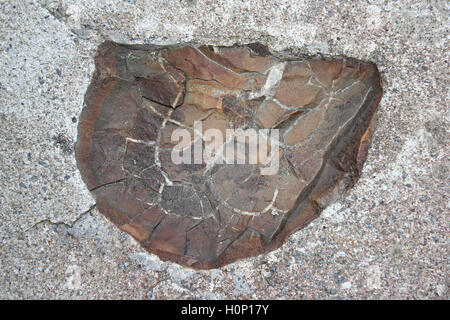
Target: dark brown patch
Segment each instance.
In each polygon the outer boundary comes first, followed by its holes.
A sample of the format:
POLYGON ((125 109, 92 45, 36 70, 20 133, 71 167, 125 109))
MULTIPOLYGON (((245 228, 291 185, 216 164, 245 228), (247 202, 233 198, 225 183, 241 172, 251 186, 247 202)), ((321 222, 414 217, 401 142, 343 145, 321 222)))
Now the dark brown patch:
MULTIPOLYGON (((157 254, 160 258, 198 269, 216 268, 237 260, 276 249, 292 234, 318 216, 322 210, 353 186, 360 174, 370 144, 374 115, 382 94, 380 77, 375 66, 364 62, 308 59, 299 61, 283 61, 271 55, 267 47, 256 43, 241 47, 202 47, 147 48, 106 42, 99 46, 96 58, 96 70, 85 98, 85 105, 79 121, 76 157, 83 180, 96 198, 99 211, 126 232, 133 236, 148 251, 157 254), (279 170, 273 175, 261 175, 263 164, 223 164, 212 164, 205 161, 194 164, 174 164, 171 158, 173 147, 170 134, 177 128, 188 128, 192 137, 200 129, 192 127, 195 120, 204 120, 203 134, 208 128, 218 128, 224 135, 227 129, 280 129, 281 144, 279 170), (277 87, 265 88, 266 76, 281 63, 285 67, 277 87)), ((199 139, 191 145, 189 158, 193 160, 194 148, 204 146, 206 142, 199 139)), ((239 156, 246 157, 251 155, 245 139, 239 156)), ((61 146, 64 140, 57 138, 54 144, 61 146)))

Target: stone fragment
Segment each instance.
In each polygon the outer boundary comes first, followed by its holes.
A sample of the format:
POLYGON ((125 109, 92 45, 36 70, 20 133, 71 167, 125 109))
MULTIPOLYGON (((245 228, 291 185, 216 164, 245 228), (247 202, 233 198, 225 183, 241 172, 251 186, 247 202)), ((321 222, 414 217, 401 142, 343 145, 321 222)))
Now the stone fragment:
POLYGON ((227 47, 199 46, 163 46, 122 45, 112 42, 100 44, 95 60, 96 69, 86 95, 84 108, 79 121, 76 154, 78 166, 84 181, 96 199, 99 211, 124 231, 130 234, 147 250, 162 258, 196 269, 217 268, 236 260, 275 250, 292 234, 318 216, 322 210, 353 186, 359 176, 368 151, 375 113, 382 94, 380 77, 374 65, 350 59, 284 59, 261 44, 227 47), (258 141, 268 148, 263 153, 250 149, 253 128, 258 141), (173 153, 183 154, 191 163, 175 163, 173 153), (173 136, 179 129, 185 129, 187 140, 173 136), (278 131, 278 141, 271 140, 269 129, 278 131), (277 169, 267 175, 265 170, 275 162, 277 169))

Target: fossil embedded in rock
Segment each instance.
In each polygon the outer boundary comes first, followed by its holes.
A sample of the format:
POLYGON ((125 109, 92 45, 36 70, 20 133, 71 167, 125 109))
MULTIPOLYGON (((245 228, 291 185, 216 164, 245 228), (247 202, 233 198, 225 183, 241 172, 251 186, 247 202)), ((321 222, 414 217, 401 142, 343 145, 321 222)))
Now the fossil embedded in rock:
POLYGON ((285 57, 271 52, 261 44, 229 47, 191 46, 158 47, 152 46, 131 46, 105 42, 99 47, 96 59, 96 70, 85 98, 85 104, 79 124, 76 157, 83 179, 96 199, 99 211, 124 231, 129 233, 146 249, 162 258, 195 268, 204 269, 218 267, 239 259, 270 251, 278 247, 293 233, 318 216, 320 211, 353 185, 359 176, 367 152, 375 112, 382 93, 379 73, 374 65, 351 59, 332 59, 326 60, 285 57), (263 173, 268 161, 246 161, 257 153, 251 152, 249 139, 238 140, 235 147, 232 137, 253 130, 259 138, 258 143, 265 139, 267 152, 276 151, 276 170, 268 174, 263 173), (206 138, 209 128, 224 138, 209 155, 205 151, 211 141, 206 138), (176 150, 185 152, 192 163, 174 161, 173 155, 176 150), (189 139, 183 142, 173 137, 182 128, 189 139), (229 161, 227 146, 232 142, 231 154, 242 161, 229 161), (271 139, 270 132, 278 134, 278 140, 271 139), (226 161, 215 161, 221 157, 226 161))

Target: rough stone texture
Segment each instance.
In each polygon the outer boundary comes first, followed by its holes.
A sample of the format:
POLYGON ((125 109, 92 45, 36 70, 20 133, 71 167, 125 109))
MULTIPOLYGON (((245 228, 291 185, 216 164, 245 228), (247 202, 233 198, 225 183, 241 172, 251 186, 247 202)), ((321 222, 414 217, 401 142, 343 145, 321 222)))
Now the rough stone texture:
POLYGON ((114 223, 134 237, 144 248, 160 257, 197 269, 216 268, 239 259, 276 249, 294 232, 303 227, 356 182, 367 154, 375 112, 382 95, 380 78, 375 66, 347 59, 330 60, 304 59, 271 55, 268 48, 260 44, 236 47, 193 46, 165 47, 125 46, 109 41, 100 45, 96 58, 96 69, 85 99, 85 105, 79 121, 76 157, 83 179, 96 199, 98 209, 114 223), (254 152, 245 138, 251 129, 258 136, 261 129, 277 129, 279 134, 275 142, 271 140, 269 131, 259 142, 271 149, 278 148, 279 152, 266 162, 258 155, 260 144, 254 152), (182 142, 191 164, 175 164, 170 156, 177 141, 171 141, 171 133, 177 128, 188 130, 190 142, 182 142), (211 147, 206 131, 211 128, 220 130, 223 141, 213 147, 215 154, 199 161, 192 154, 198 146, 211 147), (231 163, 216 163, 219 157, 231 159, 231 163), (273 172, 263 173, 276 162, 273 172), (230 156, 228 147, 237 148, 230 156), (256 156, 256 161, 250 161, 249 154, 256 156), (234 133, 225 133, 232 128, 234 133))
POLYGON ((0 175, 0 298, 126 298, 149 299, 185 298, 271 298, 304 299, 393 298, 448 299, 448 145, 448 9, 446 1, 345 2, 341 1, 255 1, 246 4, 239 1, 214 2, 201 0, 175 2, 169 7, 157 1, 2 1, 0 12, 0 157, 2 164, 0 175), (294 233, 280 249, 209 271, 193 271, 169 262, 161 262, 155 255, 147 254, 126 232, 121 232, 95 209, 88 211, 94 202, 77 172, 72 143, 76 140, 77 119, 82 108, 83 98, 94 70, 94 55, 99 44, 108 39, 128 43, 171 44, 189 41, 219 45, 260 42, 279 52, 287 50, 292 54, 347 56, 376 63, 382 76, 384 93, 377 112, 377 123, 371 147, 360 178, 348 195, 324 211, 321 216, 299 232, 294 233))

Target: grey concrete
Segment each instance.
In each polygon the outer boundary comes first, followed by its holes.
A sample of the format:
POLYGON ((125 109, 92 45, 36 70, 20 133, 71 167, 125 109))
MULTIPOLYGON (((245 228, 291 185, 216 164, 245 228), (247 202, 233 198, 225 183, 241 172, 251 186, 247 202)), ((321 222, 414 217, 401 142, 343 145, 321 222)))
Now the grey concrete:
POLYGON ((448 197, 449 135, 448 62, 449 10, 447 1, 359 1, 166 1, 51 1, 17 1, 0 1, 0 215, 0 298, 91 298, 169 299, 174 298, 232 298, 343 299, 393 298, 448 299, 448 197), (380 105, 374 141, 360 181, 345 198, 327 209, 320 218, 303 230, 293 235, 283 247, 269 254, 240 261, 218 270, 196 272, 171 263, 162 262, 155 256, 145 253, 130 236, 119 231, 98 212, 77 171, 73 151, 78 116, 82 107, 84 94, 93 71, 93 58, 97 45, 106 39, 123 42, 164 44, 189 41, 222 45, 260 41, 275 50, 287 50, 300 54, 343 55, 376 62, 383 76, 384 95, 380 105))

